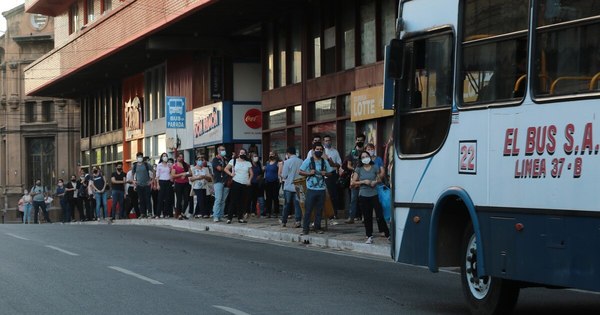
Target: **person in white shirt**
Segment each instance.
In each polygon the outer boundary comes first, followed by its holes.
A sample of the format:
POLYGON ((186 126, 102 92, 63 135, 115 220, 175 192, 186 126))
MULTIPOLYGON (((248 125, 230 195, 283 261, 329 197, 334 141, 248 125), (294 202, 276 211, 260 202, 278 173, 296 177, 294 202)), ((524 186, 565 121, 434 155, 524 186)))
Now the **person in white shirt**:
POLYGON ((234 207, 237 207, 237 217, 239 223, 247 223, 243 217, 246 207, 251 185, 251 179, 253 176, 252 165, 247 156, 247 151, 242 148, 239 152, 238 158, 230 160, 225 169, 225 173, 233 178, 233 183, 230 192, 230 199, 236 202, 229 202, 228 213, 228 218, 227 223, 230 224, 233 217, 233 211, 234 207))
POLYGON ((196 203, 195 207, 191 207, 194 209, 194 218, 210 218, 210 211, 206 204, 206 190, 208 181, 212 181, 212 177, 210 174, 209 168, 206 165, 206 160, 201 156, 196 159, 196 165, 192 169, 192 173, 193 175, 190 179, 192 184, 192 188, 196 196, 196 203))
POLYGON ((167 153, 162 153, 160 159, 158 166, 157 164, 155 179, 154 179, 157 183, 158 191, 157 204, 158 202, 157 212, 154 216, 167 217, 172 216, 172 212, 173 188, 173 184, 171 180, 171 165, 168 164, 169 158, 167 153))

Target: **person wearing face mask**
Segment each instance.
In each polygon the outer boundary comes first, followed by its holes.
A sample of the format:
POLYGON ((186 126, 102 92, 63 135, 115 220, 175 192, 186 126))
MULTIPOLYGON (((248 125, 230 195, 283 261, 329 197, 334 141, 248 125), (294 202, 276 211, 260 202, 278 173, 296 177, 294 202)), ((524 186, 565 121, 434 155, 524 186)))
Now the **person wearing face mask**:
POLYGON ((65 196, 66 190, 63 179, 59 179, 57 182, 57 188, 56 186, 55 196, 59 198, 59 203, 61 207, 62 215, 62 223, 66 223, 71 222, 71 210, 69 206, 68 202, 65 196))
POLYGON ((313 156, 304 160, 299 170, 299 174, 306 177, 305 210, 302 225, 303 230, 301 235, 305 235, 309 233, 311 214, 314 210, 315 214, 314 226, 317 233, 322 234, 321 225, 321 219, 326 197, 326 190, 325 177, 330 175, 334 170, 325 159, 322 158, 324 151, 323 145, 318 142, 313 144, 313 156))
POLYGON ((23 224, 30 224, 32 223, 31 219, 32 199, 32 198, 27 189, 25 189, 23 195, 19 201, 19 205, 23 208, 23 224))
POLYGON ((81 202, 85 209, 86 219, 88 221, 92 221, 94 218, 95 206, 93 203, 93 199, 88 192, 89 181, 91 177, 88 173, 88 168, 81 168, 79 171, 79 178, 78 180, 79 184, 78 197, 81 201, 81 202))
POLYGON ((152 175, 152 168, 149 163, 145 160, 142 152, 138 152, 136 155, 136 162, 133 166, 132 174, 133 176, 133 181, 138 198, 138 202, 139 210, 135 211, 138 218, 146 218, 151 210, 151 200, 150 183, 152 175))
MULTIPOLYGON (((359 163, 360 156, 360 152, 364 151, 364 142, 366 138, 364 134, 361 134, 356 137, 355 147, 351 151, 346 158, 344 172, 350 172, 350 176, 355 170, 355 169, 359 163)), ((350 190, 350 208, 348 220, 347 219, 346 223, 350 224, 354 223, 355 219, 361 219, 360 207, 359 209, 358 204, 359 187, 352 185, 351 181, 350 190)))
POLYGON ((230 190, 225 184, 229 177, 225 172, 225 168, 228 163, 226 155, 227 154, 226 150, 224 146, 220 145, 217 149, 216 155, 211 162, 213 171, 214 179, 213 183, 214 193, 215 200, 213 206, 213 222, 220 222, 224 214, 225 206, 228 195, 230 190))
POLYGON ((205 165, 204 157, 198 157, 194 166, 192 170, 193 176, 189 179, 192 183, 192 187, 193 191, 196 196, 196 203, 193 213, 195 218, 210 218, 210 211, 207 207, 206 202, 206 194, 208 182, 213 180, 209 170, 205 165))
POLYGON ((264 176, 261 162, 256 152, 251 152, 250 154, 252 166, 253 176, 251 180, 250 199, 249 207, 246 213, 251 213, 253 214, 257 212, 257 203, 258 205, 258 216, 266 216, 265 210, 264 189, 264 176))
POLYGON ((388 227, 383 216, 383 212, 382 207, 379 201, 376 187, 381 181, 379 176, 380 170, 375 166, 370 154, 366 150, 360 153, 360 160, 353 174, 351 184, 358 187, 359 191, 359 205, 364 218, 364 223, 367 239, 366 244, 373 244, 373 234, 373 209, 375 212, 379 232, 384 233, 387 239, 390 234, 388 227))
POLYGON ((225 173, 232 177, 233 181, 230 199, 235 202, 230 202, 228 206, 228 218, 227 223, 230 224, 234 214, 234 208, 236 211, 239 224, 240 223, 248 223, 244 218, 244 213, 246 209, 251 184, 251 180, 253 176, 252 165, 248 160, 247 155, 247 151, 244 149, 240 149, 238 158, 229 162, 225 168, 225 173))
POLYGON ((106 186, 106 182, 105 178, 98 168, 94 167, 92 173, 92 178, 90 182, 90 185, 94 194, 96 202, 96 217, 99 222, 101 218, 103 219, 107 219, 107 199, 106 186))
POLYGON ((38 217, 39 211, 41 208, 45 221, 48 223, 52 223, 49 217, 46 207, 45 199, 46 193, 40 179, 35 180, 35 186, 31 188, 30 193, 32 197, 32 203, 34 211, 34 224, 38 224, 38 217))
MULTIPOLYGON (((333 217, 329 218, 330 220, 337 219, 338 211, 341 208, 339 200, 339 189, 337 183, 339 177, 338 170, 342 163, 341 157, 337 149, 334 148, 332 138, 330 135, 324 135, 323 138, 324 151, 323 158, 327 160, 328 162, 335 170, 330 176, 327 176, 326 181, 327 190, 329 194, 333 208, 333 217)), ((332 224, 338 224, 334 221, 331 221, 332 224)))
POLYGON ((295 223, 294 228, 301 228, 302 213, 298 198, 296 198, 296 190, 294 180, 301 178, 298 173, 299 169, 303 162, 296 154, 296 148, 292 146, 287 149, 287 158, 283 164, 282 171, 284 198, 284 205, 281 219, 282 227, 286 227, 288 214, 290 214, 293 206, 294 211, 295 223))
POLYGON ((78 196, 77 192, 80 188, 80 184, 77 180, 76 176, 72 175, 69 180, 65 185, 65 199, 67 200, 68 206, 70 209, 71 219, 75 221, 74 216, 75 209, 77 209, 79 214, 79 220, 85 221, 83 210, 83 204, 78 196))
POLYGON ((112 190, 111 192, 112 200, 111 219, 116 220, 117 204, 119 208, 119 219, 125 219, 125 212, 124 201, 125 189, 126 175, 123 171, 123 165, 120 161, 116 165, 116 170, 111 175, 112 190))
POLYGON ((172 187, 172 183, 170 175, 171 173, 171 167, 168 163, 168 157, 167 153, 161 153, 160 161, 156 169, 155 180, 158 186, 157 209, 157 213, 155 213, 155 218, 162 217, 166 218, 172 215, 172 204, 169 203, 173 194, 172 187), (169 214, 169 209, 171 211, 169 214))
POLYGON ((264 175, 266 198, 266 204, 265 211, 268 218, 274 217, 277 218, 279 211, 279 187, 280 189, 279 171, 280 167, 276 151, 271 151, 269 154, 269 158, 264 167, 264 175))
POLYGON ((177 156, 177 161, 173 166, 171 172, 171 177, 174 182, 175 186, 176 202, 176 215, 179 220, 188 219, 187 211, 189 203, 189 195, 190 191, 189 178, 192 175, 189 164, 184 161, 183 153, 179 153, 177 156))

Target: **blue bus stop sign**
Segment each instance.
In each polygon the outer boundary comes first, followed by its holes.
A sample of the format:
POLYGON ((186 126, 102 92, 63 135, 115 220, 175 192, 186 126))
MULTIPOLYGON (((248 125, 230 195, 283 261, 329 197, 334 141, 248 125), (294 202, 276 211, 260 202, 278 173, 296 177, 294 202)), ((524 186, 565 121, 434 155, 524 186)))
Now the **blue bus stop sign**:
POLYGON ((171 129, 186 129, 186 101, 185 97, 173 96, 166 96, 166 128, 171 129))

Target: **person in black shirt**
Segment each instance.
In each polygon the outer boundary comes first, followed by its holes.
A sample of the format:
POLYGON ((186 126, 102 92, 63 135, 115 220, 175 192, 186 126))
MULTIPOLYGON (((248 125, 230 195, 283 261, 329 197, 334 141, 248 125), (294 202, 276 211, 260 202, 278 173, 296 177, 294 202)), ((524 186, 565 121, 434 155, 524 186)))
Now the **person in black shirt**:
POLYGON ((83 203, 81 199, 78 192, 81 187, 81 183, 77 181, 76 175, 72 175, 70 179, 65 186, 65 197, 68 203, 71 210, 72 219, 74 220, 74 215, 76 207, 79 214, 79 220, 84 221, 86 220, 84 215, 83 208, 83 203))
POLYGON ((120 162, 116 164, 116 171, 112 173, 111 177, 112 189, 112 200, 111 219, 114 220, 116 216, 117 203, 119 207, 119 219, 125 219, 124 194, 125 194, 124 185, 126 181, 126 173, 123 172, 123 164, 120 162))

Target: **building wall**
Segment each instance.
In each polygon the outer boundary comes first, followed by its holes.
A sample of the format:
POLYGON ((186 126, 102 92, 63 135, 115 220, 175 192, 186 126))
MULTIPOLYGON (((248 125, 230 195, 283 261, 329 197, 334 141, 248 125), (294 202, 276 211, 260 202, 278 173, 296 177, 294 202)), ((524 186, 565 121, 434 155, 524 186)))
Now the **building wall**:
MULTIPOLYGON (((17 221, 16 204, 25 189, 30 189, 35 179, 41 177, 44 185, 51 191, 55 189, 57 180, 76 173, 79 148, 79 104, 70 100, 26 96, 24 92, 24 68, 53 48, 54 19, 48 17, 45 24, 32 24, 32 15, 24 12, 24 6, 22 5, 3 13, 7 20, 7 33, 0 38, 1 63, 0 90, 0 132, 1 136, 0 147, 0 209, 7 210, 6 221, 17 221)), ((59 211, 52 211, 52 216, 56 219, 59 211)))

